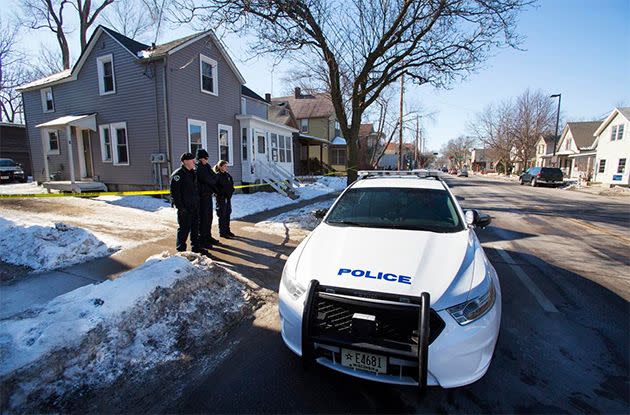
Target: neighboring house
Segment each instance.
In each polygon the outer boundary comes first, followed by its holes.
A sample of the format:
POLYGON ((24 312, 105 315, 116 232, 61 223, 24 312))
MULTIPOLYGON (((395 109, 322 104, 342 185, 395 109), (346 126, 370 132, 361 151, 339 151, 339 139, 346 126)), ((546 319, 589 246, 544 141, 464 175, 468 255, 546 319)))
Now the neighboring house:
MULTIPOLYGON (((387 144, 383 155, 379 161, 378 165, 379 169, 398 170, 399 152, 399 143, 390 143, 387 144)), ((415 145, 411 143, 403 143, 403 165, 402 169, 407 169, 412 168, 415 155, 415 145)))
POLYGON ((103 26, 99 26, 92 35, 85 50, 73 68, 21 87, 34 169, 34 179, 44 183, 53 175, 60 180, 69 180, 76 184, 71 190, 79 190, 94 182, 103 183, 111 189, 133 189, 163 187, 168 185, 170 173, 180 165, 179 157, 184 152, 207 148, 211 164, 221 159, 227 160, 235 182, 241 182, 246 172, 248 180, 259 179, 252 170, 250 159, 255 152, 257 159, 272 162, 267 153, 271 148, 271 130, 290 136, 292 131, 284 126, 267 125, 268 105, 252 91, 242 87, 245 81, 219 40, 211 30, 159 45, 144 45, 103 26), (257 147, 256 129, 264 130, 264 141, 257 147), (243 148, 240 137, 248 139, 243 148))
POLYGON ((630 155, 630 107, 623 108, 615 108, 611 113, 598 127, 594 133, 595 139, 594 145, 596 148, 596 160, 594 177, 594 181, 609 185, 621 185, 626 186, 630 185, 629 169, 627 165, 630 155))
POLYGON ((565 178, 571 178, 589 180, 592 176, 596 150, 595 138, 594 133, 600 125, 602 121, 592 121, 590 122, 568 122, 565 126, 560 137, 556 150, 557 161, 554 165, 562 169, 565 178))
POLYGON ((554 136, 550 135, 545 136, 541 135, 535 147, 534 166, 541 167, 551 167, 551 160, 553 156, 554 150, 554 136))
POLYGON ((366 123, 360 125, 358 137, 358 151, 359 169, 373 169, 376 159, 382 150, 383 150, 382 135, 375 131, 372 123, 366 123))
POLYGON ((491 157, 491 151, 487 149, 481 148, 473 148, 471 151, 471 155, 469 164, 474 172, 478 172, 495 169, 497 161, 491 157))
POLYGON ((26 132, 26 126, 22 124, 0 122, 0 158, 9 158, 20 164, 27 175, 32 177, 32 167, 30 155, 29 145, 26 132))
POLYGON ((299 157, 296 172, 312 171, 314 163, 319 164, 322 171, 333 169, 337 171, 346 171, 347 151, 346 140, 342 137, 331 100, 326 94, 319 93, 313 94, 303 94, 300 88, 296 87, 292 96, 272 98, 271 103, 276 106, 283 105, 290 108, 299 128, 299 137, 297 145, 299 157))

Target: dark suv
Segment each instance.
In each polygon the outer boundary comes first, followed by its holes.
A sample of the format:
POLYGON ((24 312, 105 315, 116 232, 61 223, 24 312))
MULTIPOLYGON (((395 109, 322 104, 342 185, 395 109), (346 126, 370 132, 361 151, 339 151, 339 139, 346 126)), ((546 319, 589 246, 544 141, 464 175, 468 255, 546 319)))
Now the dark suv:
POLYGON ((519 181, 521 185, 528 183, 535 187, 540 185, 547 184, 555 186, 560 186, 563 182, 563 173, 559 168, 541 167, 530 167, 527 171, 523 172, 519 178, 519 181))
POLYGON ((24 183, 27 181, 27 177, 20 164, 16 163, 14 160, 6 158, 0 158, 0 182, 4 182, 17 181, 24 183))

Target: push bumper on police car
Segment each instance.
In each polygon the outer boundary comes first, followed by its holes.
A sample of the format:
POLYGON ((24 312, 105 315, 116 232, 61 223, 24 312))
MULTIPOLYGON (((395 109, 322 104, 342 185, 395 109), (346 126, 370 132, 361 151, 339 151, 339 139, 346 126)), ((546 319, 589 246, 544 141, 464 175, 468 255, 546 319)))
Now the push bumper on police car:
POLYGON ((295 301, 281 285, 280 292, 280 303, 281 331, 284 342, 293 352, 301 356, 305 365, 315 362, 332 369, 352 376, 381 382, 422 387, 436 385, 447 388, 469 384, 481 378, 488 370, 496 343, 501 310, 500 292, 493 291, 493 306, 480 318, 462 328, 447 310, 436 311, 430 307, 430 295, 426 292, 417 297, 404 296, 324 286, 313 280, 306 291, 295 301))

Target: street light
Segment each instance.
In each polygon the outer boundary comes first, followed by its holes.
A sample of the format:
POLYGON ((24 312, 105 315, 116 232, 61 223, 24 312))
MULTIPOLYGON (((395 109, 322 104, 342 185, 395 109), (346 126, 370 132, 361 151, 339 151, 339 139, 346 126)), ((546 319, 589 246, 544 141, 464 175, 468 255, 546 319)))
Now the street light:
POLYGON ((549 97, 551 98, 558 98, 558 106, 557 113, 556 126, 554 138, 554 144, 553 155, 555 159, 558 135, 559 121, 559 117, 561 101, 561 94, 554 94, 549 97))

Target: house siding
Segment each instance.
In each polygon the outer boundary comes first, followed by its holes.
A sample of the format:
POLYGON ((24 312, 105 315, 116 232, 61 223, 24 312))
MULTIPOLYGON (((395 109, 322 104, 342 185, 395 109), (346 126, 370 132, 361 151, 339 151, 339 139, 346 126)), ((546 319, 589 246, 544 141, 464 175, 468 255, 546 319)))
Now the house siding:
MULTIPOLYGON (((129 166, 115 166, 111 163, 102 161, 99 132, 91 132, 90 141, 94 178, 105 183, 113 188, 154 187, 157 182, 150 159, 152 153, 164 152, 166 144, 163 125, 160 121, 160 112, 156 106, 160 96, 155 90, 162 88, 156 75, 160 72, 160 63, 141 64, 124 48, 104 31, 95 41, 95 45, 77 76, 76 80, 52 86, 55 108, 55 112, 43 113, 39 90, 23 92, 25 110, 27 114, 29 139, 31 147, 35 180, 46 180, 43 173, 44 163, 40 129, 34 126, 62 116, 96 113, 96 125, 126 122, 129 154, 129 166), (116 93, 100 96, 96 58, 108 54, 113 54, 116 93)), ((67 138, 65 130, 60 132, 60 155, 48 156, 50 173, 61 170, 63 179, 69 179, 67 138)), ((77 141, 73 139, 75 178, 80 179, 80 172, 77 141)))
POLYGON ((246 115, 252 115, 257 116, 266 120, 268 119, 268 105, 265 104, 257 100, 244 96, 246 100, 246 115))
POLYGON ((213 165, 219 159, 218 133, 218 124, 233 126, 233 159, 230 171, 235 181, 240 182, 242 177, 241 168, 241 142, 238 123, 235 116, 240 113, 241 83, 209 36, 207 36, 173 53, 167 59, 167 89, 173 168, 177 168, 179 164, 179 156, 183 153, 189 151, 188 138, 188 126, 187 122, 189 118, 206 122, 209 159, 213 165), (218 62, 218 96, 212 95, 202 92, 200 87, 199 58, 200 53, 218 62))
POLYGON ((617 114, 599 136, 597 143, 597 151, 594 169, 595 173, 594 181, 609 185, 622 185, 626 186, 630 185, 630 122, 621 115, 617 114), (619 140, 611 141, 611 131, 613 126, 624 125, 623 139, 619 140), (619 160, 626 158, 626 165, 623 173, 617 173, 619 160), (599 166, 600 160, 606 160, 605 165, 605 169, 603 173, 599 173, 599 166), (621 180, 613 180, 614 176, 621 176, 621 180))

